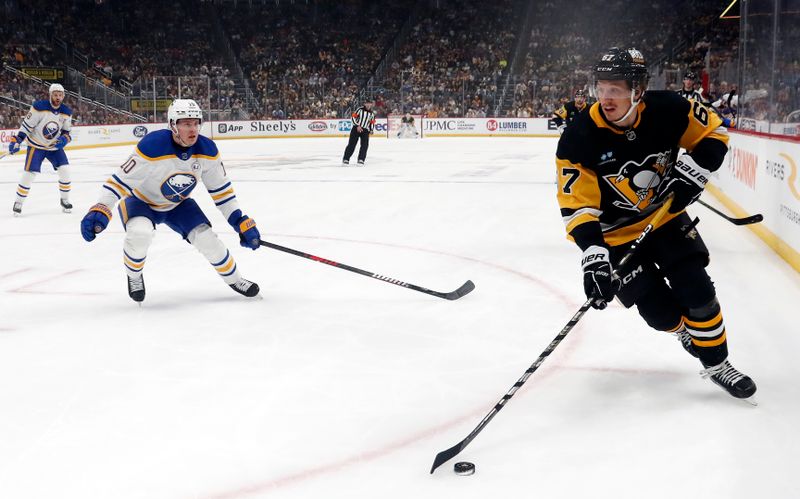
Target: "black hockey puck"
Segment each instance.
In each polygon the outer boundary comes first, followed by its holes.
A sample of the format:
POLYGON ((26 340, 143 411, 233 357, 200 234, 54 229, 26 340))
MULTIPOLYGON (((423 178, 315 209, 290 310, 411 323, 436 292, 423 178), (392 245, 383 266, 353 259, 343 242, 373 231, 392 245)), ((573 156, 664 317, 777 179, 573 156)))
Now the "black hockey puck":
POLYGON ((475 465, 470 462, 457 462, 454 466, 454 471, 457 475, 466 476, 471 475, 475 473, 475 465))

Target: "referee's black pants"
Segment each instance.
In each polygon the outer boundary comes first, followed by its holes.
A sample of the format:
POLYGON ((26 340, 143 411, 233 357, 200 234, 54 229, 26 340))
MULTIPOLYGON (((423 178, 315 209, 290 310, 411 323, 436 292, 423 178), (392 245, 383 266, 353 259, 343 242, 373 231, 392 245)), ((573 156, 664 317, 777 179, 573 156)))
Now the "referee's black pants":
POLYGON ((357 127, 353 127, 351 130, 348 144, 345 150, 343 160, 349 160, 355 150, 356 145, 360 138, 361 144, 359 149, 358 160, 363 162, 366 157, 369 144, 369 132, 366 128, 362 128, 362 132, 357 132, 357 127))

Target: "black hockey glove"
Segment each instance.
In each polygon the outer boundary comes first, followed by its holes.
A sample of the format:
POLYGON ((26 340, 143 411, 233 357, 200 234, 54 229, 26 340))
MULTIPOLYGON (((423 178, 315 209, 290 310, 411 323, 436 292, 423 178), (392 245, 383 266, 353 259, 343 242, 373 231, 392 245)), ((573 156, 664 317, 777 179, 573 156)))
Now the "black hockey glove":
POLYGON ((608 248, 592 245, 583 252, 582 263, 584 288, 587 298, 595 300, 591 303, 593 308, 601 310, 606 308, 607 302, 611 301, 619 287, 619 281, 613 278, 608 248))
POLYGON ((678 213, 682 211, 690 204, 696 201, 700 196, 711 175, 710 171, 698 165, 690 155, 682 154, 658 186, 656 193, 655 203, 663 203, 669 195, 674 192, 674 198, 668 213, 678 213))

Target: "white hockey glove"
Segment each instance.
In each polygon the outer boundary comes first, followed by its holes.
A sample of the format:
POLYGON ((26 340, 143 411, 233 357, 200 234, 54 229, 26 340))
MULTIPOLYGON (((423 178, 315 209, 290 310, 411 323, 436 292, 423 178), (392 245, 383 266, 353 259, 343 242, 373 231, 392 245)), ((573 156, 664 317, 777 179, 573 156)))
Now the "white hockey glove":
POLYGON ((604 247, 593 245, 586 249, 583 253, 581 264, 583 271, 583 280, 585 293, 588 299, 594 299, 591 307, 601 310, 606 308, 607 303, 613 299, 616 292, 619 288, 619 281, 613 278, 612 268, 608 249, 604 247))
POLYGON ((669 213, 678 213, 682 211, 690 204, 696 201, 701 195, 711 175, 710 171, 697 164, 689 154, 682 154, 658 186, 655 201, 660 202, 665 201, 669 194, 674 193, 674 199, 670 208, 669 213))

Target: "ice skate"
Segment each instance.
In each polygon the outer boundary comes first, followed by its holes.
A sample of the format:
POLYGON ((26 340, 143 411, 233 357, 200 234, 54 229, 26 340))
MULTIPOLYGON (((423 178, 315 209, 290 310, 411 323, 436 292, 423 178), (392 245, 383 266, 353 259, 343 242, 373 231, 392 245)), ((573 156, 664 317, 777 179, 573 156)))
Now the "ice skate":
POLYGON ((131 299, 139 303, 143 301, 145 297, 145 285, 143 280, 143 276, 139 275, 138 279, 131 278, 130 276, 127 276, 128 288, 128 292, 131 299))
POLYGON ((22 207, 22 203, 18 202, 14 202, 12 210, 13 210, 13 214, 16 218, 17 217, 21 215, 22 207))
POLYGON ((357 165, 358 166, 363 167, 364 165, 364 160, 358 160, 357 165))
POLYGON ((260 290, 259 286, 255 283, 250 281, 243 278, 240 278, 236 283, 229 285, 233 290, 247 297, 252 297, 257 296, 260 290))
POLYGON ((700 373, 703 378, 709 378, 716 384, 721 387, 731 395, 736 398, 741 399, 749 399, 756 391, 756 386, 752 379, 735 369, 727 359, 725 361, 715 366, 707 366, 700 373))
POLYGON ((343 159, 341 165, 344 166, 349 166, 349 160, 345 159, 343 159))
POLYGON ((71 213, 71 211, 73 207, 73 205, 67 201, 61 198, 60 203, 63 212, 66 213, 71 213))

